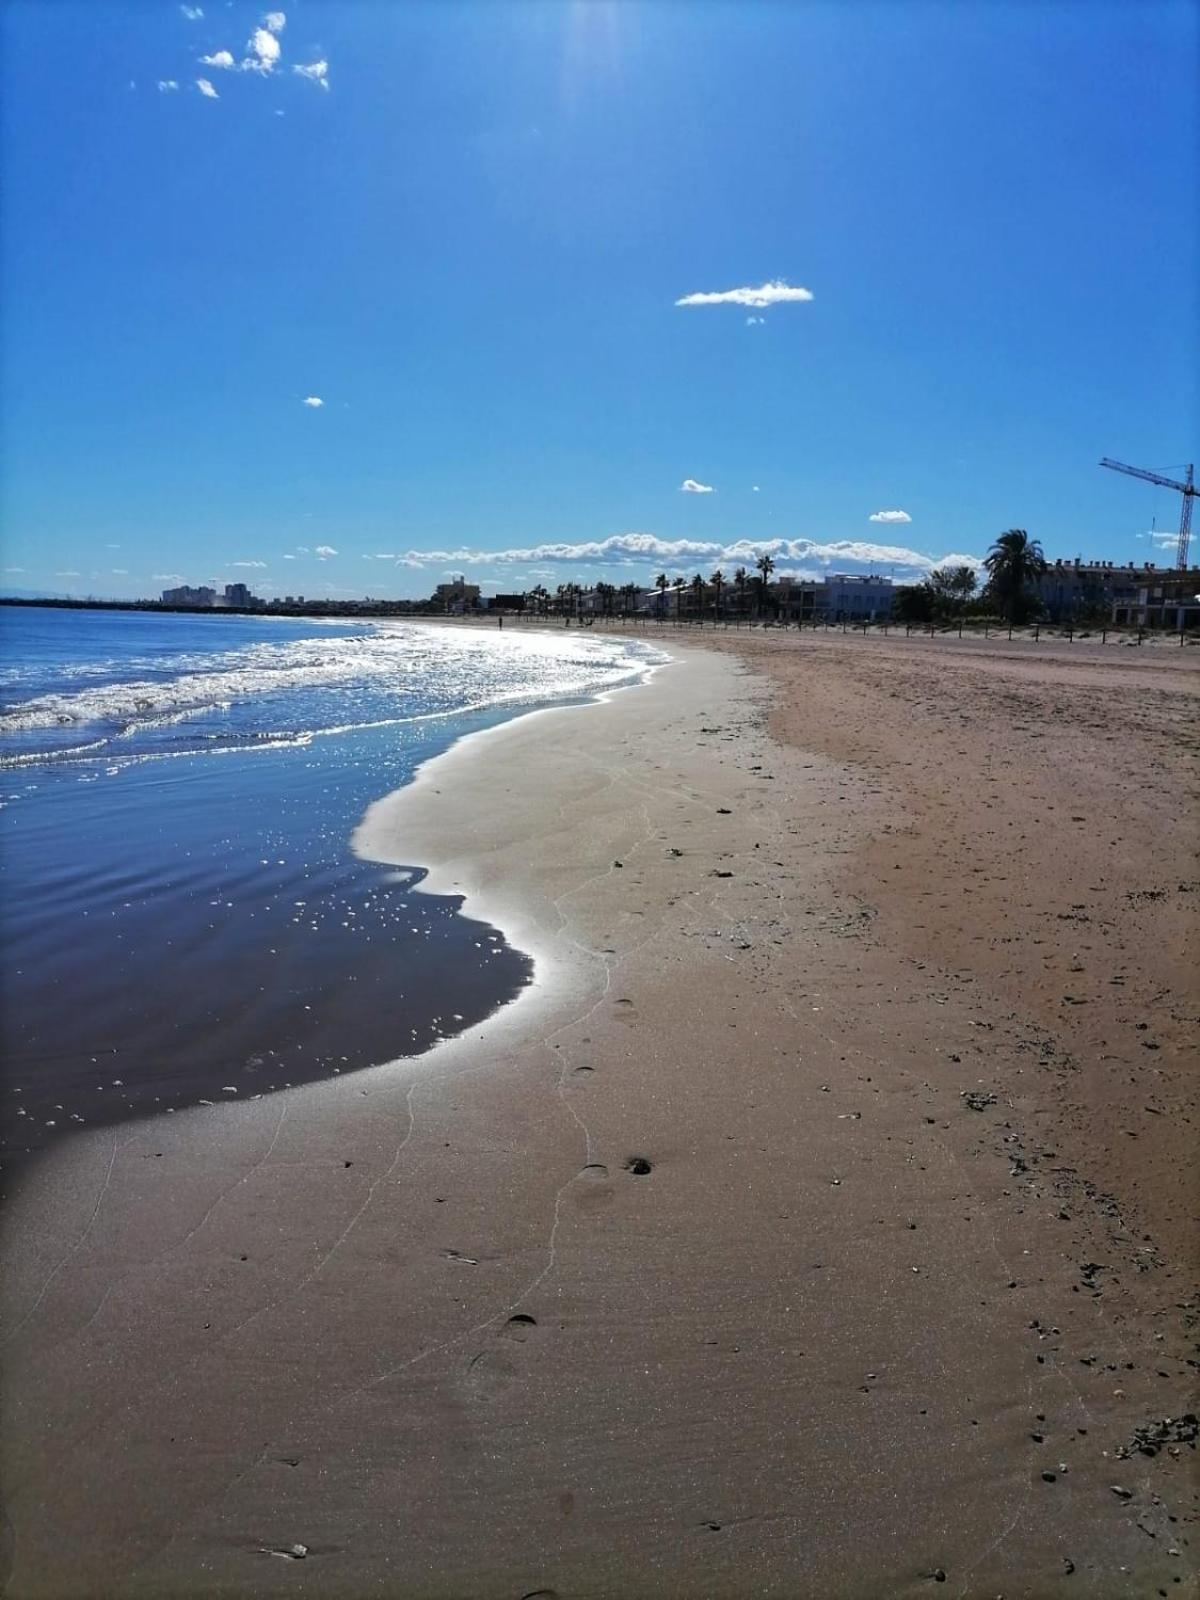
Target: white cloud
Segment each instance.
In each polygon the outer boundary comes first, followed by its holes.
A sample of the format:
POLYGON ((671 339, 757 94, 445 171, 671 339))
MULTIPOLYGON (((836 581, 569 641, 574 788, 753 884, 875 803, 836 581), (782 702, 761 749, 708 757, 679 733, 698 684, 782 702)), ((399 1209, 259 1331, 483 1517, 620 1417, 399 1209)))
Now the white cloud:
POLYGON ((765 317, 750 315, 746 319, 746 326, 765 325, 766 320, 765 317))
POLYGON ((18 574, 26 572, 26 568, 22 566, 7 566, 2 570, 8 574, 18 574))
POLYGON ((328 74, 328 62, 322 58, 309 64, 297 64, 293 66, 293 71, 298 75, 317 83, 327 91, 329 87, 328 74))
POLYGON ((266 562, 259 560, 242 560, 240 561, 235 561, 230 564, 233 568, 256 569, 265 570, 267 566, 266 562))
POLYGON ((128 575, 128 569, 115 569, 115 568, 110 570, 112 575, 122 575, 120 576, 128 575))
POLYGON ((869 520, 874 523, 889 524, 906 524, 911 522, 912 518, 908 513, 902 510, 881 510, 870 515, 869 520))
POLYGON ((210 81, 205 78, 197 78, 196 83, 198 89, 202 96, 213 99, 219 98, 218 93, 210 81))
POLYGON ((183 582, 182 575, 177 573, 155 573, 151 575, 152 581, 163 582, 183 582))
POLYGON ((757 484, 752 486, 752 492, 756 493, 760 493, 760 488, 757 484))
POLYGON ((106 544, 106 548, 112 550, 116 550, 121 548, 120 543, 111 542, 106 544))
POLYGON ((469 566, 541 563, 602 566, 651 564, 663 566, 713 562, 750 565, 764 552, 780 562, 807 562, 825 570, 880 569, 903 568, 918 576, 946 563, 978 565, 978 558, 954 554, 935 558, 911 549, 859 540, 816 541, 809 538, 720 541, 685 539, 668 540, 649 533, 634 532, 615 535, 600 541, 549 543, 528 547, 486 551, 464 547, 453 550, 410 550, 397 556, 397 564, 412 567, 433 566, 456 572, 469 566))
POLYGON ((58 571, 53 575, 57 578, 77 578, 82 575, 78 570, 67 569, 69 570, 58 571))
POLYGON ((204 15, 203 9, 198 6, 194 6, 186 4, 181 4, 180 9, 185 18, 190 21, 194 21, 202 19, 204 15))
POLYGON ((250 54, 242 63, 243 70, 255 71, 265 75, 273 71, 280 57, 280 44, 274 33, 266 27, 257 27, 246 44, 250 54))
POLYGON ((334 547, 327 545, 318 545, 313 552, 319 559, 324 560, 338 555, 338 551, 334 547))
POLYGON ((286 25, 286 14, 280 11, 267 12, 263 19, 264 26, 271 32, 275 34, 281 33, 286 25))
POLYGON ((200 58, 202 64, 213 67, 229 70, 234 68, 235 64, 234 58, 230 51, 222 49, 200 58))
POLYGON ((304 398, 302 402, 306 407, 313 408, 320 408, 325 404, 321 397, 311 395, 304 398))
POLYGON ((168 93, 177 91, 179 87, 177 80, 159 80, 157 85, 159 93, 168 93))
POLYGON ((714 492, 712 486, 705 485, 689 477, 684 480, 680 487, 681 492, 700 494, 710 494, 714 492))
POLYGON ((814 297, 809 289, 790 286, 782 280, 771 280, 758 287, 743 287, 722 291, 693 293, 676 300, 675 306, 700 306, 730 304, 756 308, 764 308, 779 304, 812 301, 814 297))

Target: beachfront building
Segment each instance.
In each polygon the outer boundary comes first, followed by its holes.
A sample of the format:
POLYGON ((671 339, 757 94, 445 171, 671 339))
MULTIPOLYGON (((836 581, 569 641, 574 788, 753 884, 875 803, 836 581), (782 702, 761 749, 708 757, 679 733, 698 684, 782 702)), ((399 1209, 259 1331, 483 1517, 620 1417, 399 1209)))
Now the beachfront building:
POLYGON ((1083 623, 1175 628, 1184 628, 1196 625, 1196 595, 1200 590, 1200 572, 1158 567, 1153 562, 1123 564, 1078 559, 1056 560, 1030 585, 1048 620, 1057 625, 1083 623))
POLYGON ((243 610, 262 608, 265 603, 261 598, 253 594, 244 582, 233 582, 225 585, 223 595, 215 600, 214 604, 219 607, 243 610))
POLYGON ((1200 567, 1182 571, 1175 569, 1144 569, 1128 593, 1114 599, 1111 610, 1111 620, 1114 625, 1181 631, 1200 627, 1200 567))
POLYGON ((1031 585, 1031 590, 1041 604, 1048 620, 1056 624, 1106 620, 1115 605, 1129 606, 1145 573, 1156 571, 1151 562, 1139 565, 1077 559, 1071 560, 1055 560, 1031 585))
POLYGON ((477 609, 480 604, 480 586, 466 582, 465 577, 461 575, 457 578, 437 585, 431 603, 433 607, 452 614, 461 614, 465 611, 477 609))
POLYGON ((161 592, 161 604, 171 606, 182 606, 202 608, 214 606, 217 598, 215 589, 208 587, 182 585, 177 587, 165 589, 161 592))
POLYGON ((817 581, 783 577, 773 586, 781 615, 790 620, 835 622, 848 621, 883 621, 891 615, 895 587, 891 577, 871 574, 828 574, 817 581))

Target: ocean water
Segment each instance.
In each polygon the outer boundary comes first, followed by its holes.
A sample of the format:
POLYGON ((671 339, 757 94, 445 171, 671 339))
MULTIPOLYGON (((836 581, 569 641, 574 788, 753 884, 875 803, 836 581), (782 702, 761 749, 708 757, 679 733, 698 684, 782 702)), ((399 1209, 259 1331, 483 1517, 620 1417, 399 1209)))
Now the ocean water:
POLYGON ((364 862, 351 854, 349 838, 369 803, 408 782, 418 765, 466 734, 542 705, 576 702, 641 680, 662 655, 648 644, 565 630, 537 634, 402 623, 360 625, 289 619, 0 607, 0 1049, 0 1159, 8 1173, 48 1142, 86 1126, 270 1091, 418 1053, 486 1016, 531 981, 531 963, 494 929, 462 916, 458 899, 413 893, 422 872, 364 862))

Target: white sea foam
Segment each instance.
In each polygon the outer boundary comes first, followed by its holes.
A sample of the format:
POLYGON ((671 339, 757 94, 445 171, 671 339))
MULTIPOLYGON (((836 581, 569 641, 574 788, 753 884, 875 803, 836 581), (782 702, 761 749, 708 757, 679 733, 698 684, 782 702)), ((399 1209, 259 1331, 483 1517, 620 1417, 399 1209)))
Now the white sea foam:
MULTIPOLYGON (((427 720, 499 705, 593 693, 635 679, 662 657, 654 648, 600 635, 469 632, 418 623, 369 628, 357 634, 263 643, 205 655, 190 651, 155 662, 150 676, 146 659, 88 664, 68 688, 12 702, 0 716, 0 733, 28 739, 51 730, 88 730, 127 742, 185 723, 203 741, 203 719, 223 717, 224 737, 241 746, 304 742, 317 735, 427 720)), ((37 753, 10 745, 4 764, 69 754, 49 748, 37 753)), ((69 755, 82 756, 82 747, 74 744, 69 755)))

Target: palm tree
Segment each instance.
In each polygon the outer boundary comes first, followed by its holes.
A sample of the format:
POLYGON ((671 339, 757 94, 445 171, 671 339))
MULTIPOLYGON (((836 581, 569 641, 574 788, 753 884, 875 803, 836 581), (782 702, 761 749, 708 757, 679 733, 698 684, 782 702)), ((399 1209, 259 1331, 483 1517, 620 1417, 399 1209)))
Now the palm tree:
POLYGON ((625 604, 623 614, 627 617, 636 598, 638 590, 637 585, 631 581, 621 587, 621 595, 625 604))
POLYGON ((660 600, 658 608, 658 613, 660 620, 663 616, 665 611, 665 600, 666 592, 669 586, 669 580, 666 574, 660 572, 654 581, 656 586, 660 592, 660 600))
POLYGON ((695 606, 698 619, 702 621, 703 617, 704 591, 705 586, 703 577, 697 572, 692 581, 691 586, 695 600, 695 606))
POLYGON ((767 582, 775 566, 773 559, 769 554, 763 553, 758 558, 755 564, 758 574, 760 612, 765 608, 767 582))
POLYGON ((715 618, 719 621, 721 612, 721 595, 725 580, 724 572, 718 568, 712 574, 709 581, 714 590, 715 602, 715 618))
POLYGON ((748 580, 748 574, 745 567, 739 566, 735 571, 734 580, 738 593, 738 603, 739 615, 745 612, 745 591, 748 580))
POLYGON ((681 611, 681 602, 682 592, 686 584, 685 578, 681 576, 677 576, 673 581, 672 585, 675 589, 676 595, 675 615, 677 623, 680 621, 681 611))
POLYGON ((1032 582, 1046 570, 1047 564, 1039 542, 1031 539, 1025 530, 1011 528, 996 539, 984 561, 989 574, 987 588, 988 598, 994 602, 1011 624, 1023 620, 1028 610, 1029 596, 1028 591, 1032 582))

